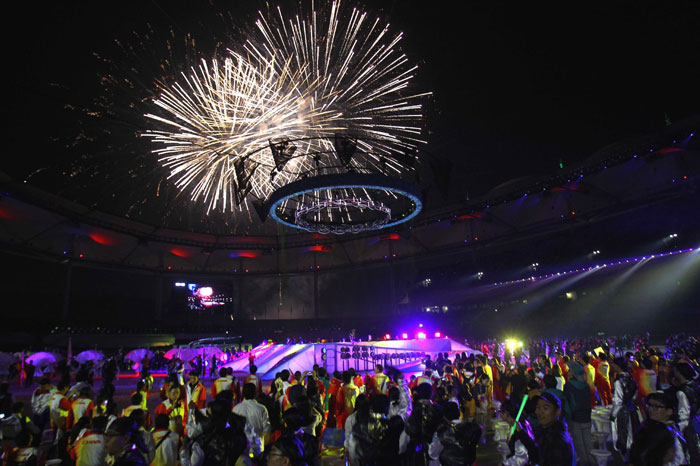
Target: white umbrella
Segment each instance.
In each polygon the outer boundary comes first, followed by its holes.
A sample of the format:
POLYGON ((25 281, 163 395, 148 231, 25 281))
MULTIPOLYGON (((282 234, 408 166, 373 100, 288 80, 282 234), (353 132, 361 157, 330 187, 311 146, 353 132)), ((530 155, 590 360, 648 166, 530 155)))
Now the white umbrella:
POLYGON ((197 350, 190 348, 173 348, 169 350, 164 354, 165 358, 170 360, 177 357, 184 361, 189 361, 193 359, 197 356, 197 350))
POLYGON ((103 360, 104 356, 101 352, 94 350, 86 350, 76 355, 74 359, 82 364, 86 363, 88 361, 98 361, 103 360))
POLYGON ((37 352, 26 358, 25 363, 29 362, 36 367, 43 367, 47 366, 56 362, 56 358, 53 354, 46 352, 37 352))
POLYGON ((154 358, 154 353, 147 349, 144 348, 140 349, 136 349, 131 351, 125 355, 125 358, 139 364, 143 359, 145 355, 150 359, 154 358))

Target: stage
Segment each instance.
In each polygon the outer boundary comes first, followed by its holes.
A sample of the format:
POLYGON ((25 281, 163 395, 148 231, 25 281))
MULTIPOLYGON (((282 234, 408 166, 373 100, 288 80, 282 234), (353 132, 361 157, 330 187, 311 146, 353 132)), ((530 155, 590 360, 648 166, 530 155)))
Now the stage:
POLYGON ((406 373, 420 372, 421 361, 428 356, 434 358, 439 353, 446 353, 451 357, 458 353, 479 354, 482 353, 449 338, 434 338, 430 339, 408 339, 359 342, 333 342, 288 344, 262 343, 240 357, 223 365, 237 372, 247 372, 250 363, 249 355, 253 356, 253 360, 258 369, 258 375, 264 380, 272 380, 277 372, 287 369, 291 372, 311 370, 314 364, 324 367, 331 373, 336 370, 342 371, 352 367, 358 372, 373 371, 375 365, 393 366, 406 373))

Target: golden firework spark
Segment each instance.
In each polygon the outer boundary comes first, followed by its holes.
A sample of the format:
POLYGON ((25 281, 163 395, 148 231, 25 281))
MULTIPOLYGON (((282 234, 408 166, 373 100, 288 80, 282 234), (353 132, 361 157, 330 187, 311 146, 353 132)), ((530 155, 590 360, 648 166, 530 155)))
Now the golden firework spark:
POLYGON ((146 115, 160 127, 144 134, 156 144, 154 151, 178 187, 189 192, 192 200, 203 200, 209 209, 235 210, 247 193, 264 200, 277 188, 295 180, 304 173, 324 167, 326 174, 341 170, 333 150, 333 135, 340 133, 356 136, 359 155, 350 161, 355 170, 379 170, 399 176, 407 170, 392 154, 414 149, 425 141, 420 140, 421 101, 428 93, 414 94, 407 92, 416 68, 398 48, 402 35, 391 36, 388 26, 355 8, 346 10, 339 1, 334 1, 327 12, 311 11, 310 16, 286 18, 280 8, 268 16, 261 12, 256 23, 260 38, 248 40, 238 51, 230 50, 224 60, 204 60, 181 75, 175 84, 159 83, 160 95, 152 101, 163 111, 160 115, 150 113, 146 115), (297 149, 283 167, 276 166, 269 143, 283 140, 293 141, 297 149))

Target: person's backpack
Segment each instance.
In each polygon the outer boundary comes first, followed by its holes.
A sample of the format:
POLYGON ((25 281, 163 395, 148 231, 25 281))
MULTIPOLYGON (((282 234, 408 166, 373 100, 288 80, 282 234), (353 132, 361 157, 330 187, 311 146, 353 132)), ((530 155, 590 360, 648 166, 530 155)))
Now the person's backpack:
POLYGON ((623 387, 623 399, 626 401, 633 400, 637 392, 637 384, 635 380, 631 377, 628 376, 623 379, 622 383, 623 387))
POLYGON ((371 416, 366 424, 359 422, 355 423, 353 430, 353 435, 357 443, 357 457, 361 465, 367 465, 382 464, 381 459, 382 455, 387 453, 383 445, 388 427, 388 423, 387 419, 376 416, 371 416))
POLYGON ((455 465, 472 464, 476 458, 476 449, 482 434, 482 429, 478 424, 465 421, 455 425, 449 424, 444 424, 438 428, 437 434, 440 441, 444 447, 440 455, 440 464, 452 466, 455 465))
POLYGON ((3 440, 11 440, 15 439, 17 435, 21 432, 23 426, 21 420, 14 416, 2 420, 0 426, 0 431, 3 440))

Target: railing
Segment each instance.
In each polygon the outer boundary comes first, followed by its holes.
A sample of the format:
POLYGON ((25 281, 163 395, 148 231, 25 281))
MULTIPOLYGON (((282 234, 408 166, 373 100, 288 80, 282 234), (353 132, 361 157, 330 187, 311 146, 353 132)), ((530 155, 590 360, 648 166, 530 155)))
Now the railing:
POLYGON ((324 368, 330 373, 337 370, 342 372, 352 367, 356 372, 373 370, 375 365, 380 364, 386 367, 393 366, 413 361, 421 360, 426 356, 425 352, 402 348, 391 348, 368 345, 361 345, 349 343, 324 343, 314 345, 314 357, 315 363, 324 368))

